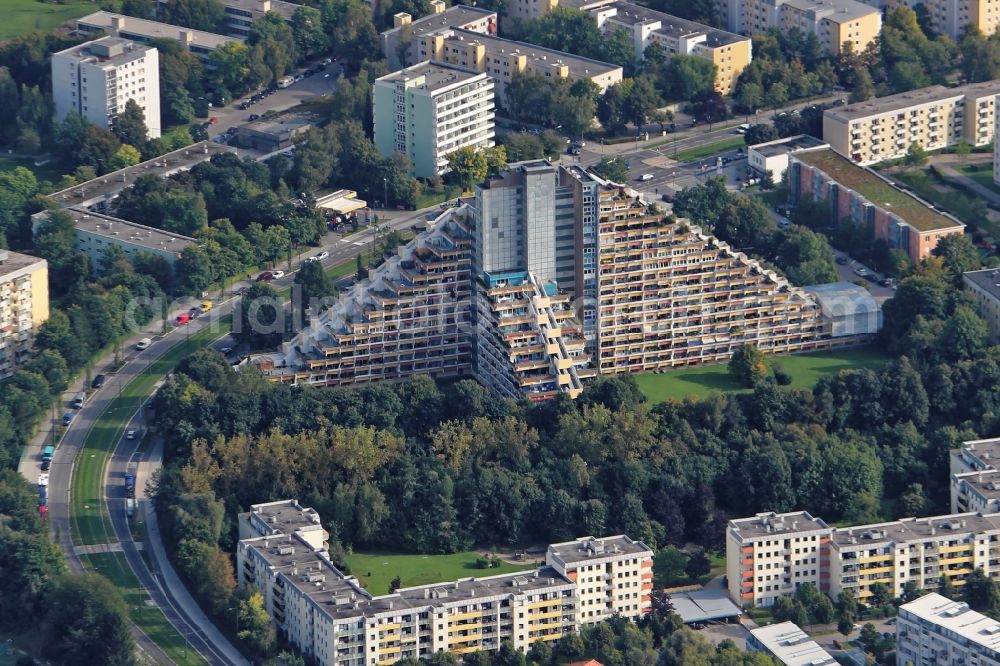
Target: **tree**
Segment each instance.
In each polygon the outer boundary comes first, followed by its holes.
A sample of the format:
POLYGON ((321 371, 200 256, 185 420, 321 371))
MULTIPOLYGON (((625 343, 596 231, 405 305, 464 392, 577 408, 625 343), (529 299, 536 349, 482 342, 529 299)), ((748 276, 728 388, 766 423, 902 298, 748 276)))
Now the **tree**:
POLYGON ((44 652, 47 657, 70 666, 82 666, 98 663, 114 666, 133 665, 135 647, 129 628, 126 604, 117 589, 104 576, 89 574, 64 575, 55 580, 52 593, 48 595, 46 603, 47 612, 44 625, 44 652))
POLYGON ((711 569, 711 562, 704 550, 699 550, 691 555, 689 560, 684 570, 690 579, 697 579, 708 574, 711 569))
POLYGON ((108 171, 114 171, 138 164, 141 160, 141 154, 133 145, 123 144, 116 152, 109 162, 108 167, 108 171))
POLYGON ((978 250, 973 243, 971 237, 963 233, 946 235, 939 239, 931 254, 942 259, 943 267, 953 286, 960 288, 963 282, 962 273, 977 270, 982 267, 982 261, 978 250))
POLYGON ((202 246, 193 245, 184 249, 177 260, 174 271, 179 278, 179 288, 181 292, 190 295, 198 295, 207 290, 215 278, 215 272, 210 258, 202 246))
POLYGON ((1000 592, 995 581, 983 572, 982 567, 977 567, 967 578, 965 584, 962 588, 962 596, 972 609, 980 612, 993 614, 1000 610, 1000 592))
MULTIPOLYGON (((294 283, 301 288, 301 301, 304 306, 311 304, 315 298, 317 302, 334 294, 335 289, 329 277, 324 270, 321 262, 306 262, 296 273, 294 283)), ((314 309, 314 314, 318 314, 319 302, 314 309)))
POLYGON ((489 172, 489 164, 486 156, 482 151, 470 146, 466 146, 449 153, 447 157, 448 167, 456 181, 467 191, 477 184, 485 180, 489 172))
POLYGON ((907 488, 899 497, 899 507, 898 512, 901 517, 918 517, 922 516, 926 508, 927 499, 922 484, 918 483, 912 483, 907 488))
POLYGON ((161 4, 158 11, 161 19, 168 23, 194 29, 217 33, 226 33, 225 25, 226 19, 223 4, 218 0, 170 0, 161 4))
POLYGON ((657 551, 654 557, 653 570, 656 586, 667 587, 672 587, 684 581, 687 575, 688 556, 675 546, 669 545, 657 551))
POLYGON ((265 283, 257 282, 247 289, 239 303, 239 318, 234 318, 233 336, 239 343, 254 348, 268 348, 276 346, 282 339, 284 331, 284 324, 280 302, 274 289, 265 283))
POLYGON ((308 57, 315 56, 328 51, 330 46, 329 41, 323 29, 323 24, 320 12, 310 7, 298 6, 293 13, 291 23, 292 32, 294 36, 297 50, 301 57, 308 57))
POLYGON ((651 77, 645 76, 640 76, 634 79, 628 91, 626 102, 627 115, 638 131, 645 125, 650 116, 663 102, 653 83, 651 77))
POLYGON ((746 344, 735 350, 728 364, 728 371, 731 376, 744 386, 752 386, 760 379, 767 375, 768 369, 764 354, 754 344, 746 344))
POLYGON ((258 655, 267 656, 273 648, 276 642, 276 633, 265 605, 264 597, 258 592, 253 591, 239 601, 237 613, 239 618, 239 638, 247 643, 258 655))
POLYGON ((144 144, 148 136, 148 131, 145 120, 145 115, 142 109, 134 99, 128 99, 123 110, 116 119, 113 127, 113 131, 123 144, 127 144, 136 147, 144 144))
POLYGON ((777 132, 773 126, 765 124, 754 124, 744 133, 744 140, 747 145, 755 145, 780 138, 777 132))
MULTIPOLYGON (((661 75, 661 89, 667 98, 676 101, 683 101, 692 102, 714 91, 717 74, 717 66, 709 60, 695 56, 681 55, 676 55, 669 60, 661 75)), ((747 108, 755 108, 754 104, 747 108)), ((754 94, 752 89, 749 94, 754 94)))
POLYGON ((603 178, 615 183, 623 184, 629 182, 629 175, 623 159, 619 157, 608 157, 606 156, 601 158, 601 162, 593 167, 594 171, 603 178))
POLYGON ((913 166, 921 166, 927 164, 928 158, 926 150, 916 142, 910 143, 910 145, 904 158, 904 163, 913 166))
POLYGON ((608 87, 598 102, 596 116, 607 131, 613 133, 619 133, 624 129, 629 119, 629 96, 632 84, 632 79, 626 79, 608 87))
POLYGON ((871 75, 867 69, 863 67, 857 67, 852 74, 854 80, 849 97, 849 102, 852 103, 864 102, 874 96, 874 85, 871 75))

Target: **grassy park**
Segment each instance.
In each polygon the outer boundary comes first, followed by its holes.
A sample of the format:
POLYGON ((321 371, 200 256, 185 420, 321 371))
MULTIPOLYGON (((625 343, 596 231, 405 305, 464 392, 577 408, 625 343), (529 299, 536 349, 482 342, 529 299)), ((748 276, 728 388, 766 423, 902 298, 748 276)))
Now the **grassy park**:
MULTIPOLYGON (((715 391, 724 392, 744 391, 749 390, 729 376, 726 364, 678 369, 658 374, 650 373, 635 375, 640 389, 650 402, 657 403, 670 399, 680 400, 686 397, 704 397, 715 391)), ((775 359, 792 378, 791 388, 811 389, 821 377, 836 374, 842 369, 877 368, 888 362, 888 358, 872 346, 828 352, 782 356, 775 359)))
POLYGON ((0 41, 8 40, 33 31, 45 31, 55 27, 66 21, 97 11, 97 4, 76 0, 69 0, 60 4, 41 2, 34 0, 3 0, 2 4, 5 16, 4 25, 0 25, 0 41))
POLYGON ((502 562, 500 568, 480 569, 476 567, 476 560, 482 554, 474 551, 468 551, 446 555, 397 554, 385 553, 351 553, 347 559, 352 573, 362 580, 369 591, 376 595, 388 593, 390 583, 395 576, 400 576, 402 587, 408 587, 455 580, 459 578, 492 576, 534 568, 535 562, 527 559, 523 565, 516 565, 502 562))

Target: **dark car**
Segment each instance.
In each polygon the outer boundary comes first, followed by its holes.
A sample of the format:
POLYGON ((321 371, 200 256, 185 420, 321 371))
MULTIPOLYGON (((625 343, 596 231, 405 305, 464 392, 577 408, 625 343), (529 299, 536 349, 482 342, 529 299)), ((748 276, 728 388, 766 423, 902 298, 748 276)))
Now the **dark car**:
POLYGON ((842 255, 838 255, 836 258, 836 263, 841 265, 845 265, 848 264, 848 259, 846 256, 842 255))
POLYGON ((880 281, 880 285, 884 287, 892 287, 894 283, 894 282, 893 278, 889 277, 885 277, 880 281))
POLYGON ((101 388, 106 382, 106 377, 104 374, 96 375, 92 381, 92 388, 97 389, 101 388))
POLYGON ((51 465, 51 460, 43 460, 41 464, 41 470, 43 471, 47 471, 50 469, 51 465))
POLYGON ((260 281, 269 282, 275 278, 272 272, 267 271, 260 274, 256 279, 259 283, 260 281))
POLYGON ((260 118, 260 114, 250 114, 249 118, 248 116, 248 121, 254 121, 260 118))
POLYGON ((250 102, 246 101, 245 101, 240 104, 238 108, 241 110, 245 110, 249 108, 250 102))

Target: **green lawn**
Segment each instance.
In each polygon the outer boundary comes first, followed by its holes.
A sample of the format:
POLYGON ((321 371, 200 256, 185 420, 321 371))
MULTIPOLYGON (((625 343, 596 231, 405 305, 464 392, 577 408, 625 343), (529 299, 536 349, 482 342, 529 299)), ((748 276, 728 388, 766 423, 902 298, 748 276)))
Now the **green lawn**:
POLYGON ((443 189, 439 190, 428 187, 423 188, 421 192, 417 197, 415 203, 415 208, 419 210, 431 206, 456 198, 462 194, 462 188, 457 185, 446 185, 443 189))
POLYGON ((363 581, 371 593, 377 595, 388 593, 390 583, 395 576, 399 576, 403 587, 408 587, 455 580, 459 578, 491 576, 534 568, 534 561, 520 565, 502 563, 500 568, 486 569, 475 568, 475 562, 480 553, 469 551, 446 555, 424 555, 377 553, 354 553, 348 556, 348 563, 353 574, 363 581))
POLYGON ((679 151, 676 155, 676 161, 686 162, 697 160, 712 156, 738 148, 745 147, 745 141, 743 136, 735 136, 721 140, 717 142, 697 147, 679 151))
MULTIPOLYGON (((30 170, 39 181, 47 181, 55 183, 59 180, 62 174, 58 164, 54 161, 49 162, 41 166, 35 166, 33 159, 5 156, 0 156, 0 172, 12 170, 17 167, 21 166, 30 170)), ((0 0, 1 3, 5 0, 0 0)))
MULTIPOLYGON (((657 403, 670 399, 682 399, 689 396, 698 398, 706 396, 714 391, 729 392, 749 390, 730 378, 725 364, 680 369, 658 374, 649 373, 635 375, 640 389, 650 402, 657 403)), ((777 362, 794 378, 790 387, 811 389, 822 376, 835 374, 841 370, 855 368, 876 368, 888 362, 888 357, 871 347, 777 357, 770 359, 777 362)))
POLYGON ((1000 193, 1000 188, 993 180, 993 163, 977 165, 953 165, 957 171, 979 184, 995 192, 1000 193))
POLYGON ((0 41, 8 40, 27 33, 38 30, 44 31, 55 27, 68 20, 80 17, 98 10, 97 5, 89 2, 70 0, 60 4, 40 2, 33 0, 2 0, 0 4, 4 11, 4 25, 0 27, 0 41))

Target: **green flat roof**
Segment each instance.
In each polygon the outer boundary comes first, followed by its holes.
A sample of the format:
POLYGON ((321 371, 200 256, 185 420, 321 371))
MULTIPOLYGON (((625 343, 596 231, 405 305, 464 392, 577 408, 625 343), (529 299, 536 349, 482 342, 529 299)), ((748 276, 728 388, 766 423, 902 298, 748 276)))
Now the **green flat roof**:
POLYGON ((838 183, 858 193, 873 204, 896 215, 916 229, 923 232, 960 227, 964 225, 932 209, 927 205, 911 195, 896 188, 866 168, 859 167, 840 155, 829 149, 798 152, 793 155, 797 160, 821 170, 838 183))

